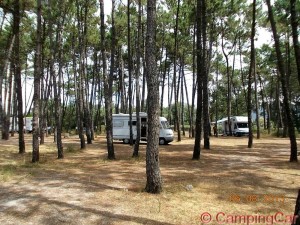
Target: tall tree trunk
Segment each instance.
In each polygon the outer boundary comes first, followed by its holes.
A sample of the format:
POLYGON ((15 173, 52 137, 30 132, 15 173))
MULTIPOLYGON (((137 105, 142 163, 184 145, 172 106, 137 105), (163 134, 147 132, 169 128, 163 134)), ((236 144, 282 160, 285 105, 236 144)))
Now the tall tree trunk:
POLYGON ((209 69, 207 61, 207 31, 206 10, 206 0, 202 0, 202 7, 201 12, 202 20, 201 18, 202 25, 201 23, 202 35, 202 60, 203 62, 201 67, 203 72, 203 115, 204 145, 204 149, 210 149, 210 140, 209 136, 210 134, 210 130, 209 107, 209 101, 208 80, 208 71, 209 69))
POLYGON ((278 34, 276 25, 273 14, 273 10, 271 5, 270 0, 266 0, 268 8, 268 14, 272 29, 276 52, 277 60, 277 64, 280 75, 281 85, 282 85, 283 101, 286 114, 286 116, 288 124, 288 128, 290 140, 290 151, 291 149, 290 158, 290 162, 296 162, 298 161, 297 154, 297 145, 294 127, 294 123, 292 119, 290 106, 288 96, 288 90, 286 85, 286 81, 285 68, 283 59, 280 47, 280 42, 278 34))
POLYGON ((179 88, 176 84, 176 79, 177 61, 178 43, 177 37, 178 33, 178 26, 180 2, 180 0, 178 0, 177 3, 176 19, 175 23, 174 36, 174 58, 173 79, 174 92, 175 108, 175 126, 178 136, 177 141, 181 141, 180 120, 178 106, 178 99, 177 88, 179 88))
POLYGON ((264 130, 268 129, 267 128, 266 113, 266 107, 267 109, 265 98, 265 88, 263 83, 262 78, 258 72, 257 74, 258 78, 261 89, 260 93, 262 100, 263 113, 264 125, 264 130))
MULTIPOLYGON (((254 78, 255 88, 254 86, 255 90, 255 104, 256 118, 257 134, 257 139, 260 139, 260 124, 259 117, 260 119, 259 110, 258 94, 257 87, 257 75, 258 77, 256 70, 256 64, 255 53, 254 54, 254 73, 253 71, 254 78)), ((255 48, 254 51, 255 52, 255 48)))
POLYGON ((1 138, 4 140, 8 140, 9 136, 9 117, 7 120, 6 106, 6 102, 7 102, 6 98, 7 90, 7 85, 5 85, 5 89, 4 92, 5 94, 3 99, 3 81, 5 77, 6 71, 7 73, 8 62, 10 59, 12 54, 13 48, 15 41, 15 35, 13 35, 11 39, 7 41, 7 59, 2 59, 4 60, 0 62, 0 92, 0 118, 1 134, 2 132, 1 138))
POLYGON ((252 11, 252 19, 251 38, 251 47, 250 60, 250 64, 248 80, 248 88, 247 103, 248 123, 249 129, 248 148, 252 148, 253 146, 253 141, 252 122, 251 114, 252 108, 252 97, 252 90, 251 86, 255 71, 255 47, 254 42, 255 34, 256 14, 256 0, 253 0, 252 11))
POLYGON ((57 41, 58 47, 58 58, 59 62, 58 75, 58 79, 56 82, 56 77, 54 74, 53 79, 53 83, 55 102, 55 122, 56 120, 57 143, 58 159, 60 159, 64 158, 64 154, 62 140, 62 112, 61 99, 62 93, 61 95, 62 83, 62 78, 63 74, 62 69, 62 50, 60 45, 61 41, 62 43, 61 36, 60 26, 58 26, 58 33, 57 31, 58 39, 57 37, 58 43, 57 41))
POLYGON ((215 128, 214 128, 216 133, 214 134, 217 138, 218 136, 218 128, 217 124, 218 118, 218 109, 219 111, 218 106, 219 101, 218 96, 219 82, 218 78, 219 80, 218 76, 219 78, 219 60, 217 61, 216 76, 216 89, 215 104, 215 128))
POLYGON ((243 94, 245 101, 246 103, 247 101, 247 92, 244 72, 243 65, 242 56, 243 54, 241 41, 241 37, 239 37, 239 54, 240 58, 239 56, 240 68, 241 77, 242 85, 243 94))
MULTIPOLYGON (((184 67, 182 67, 182 73, 183 79, 185 90, 186 99, 187 103, 188 114, 189 124, 189 125, 191 129, 192 124, 190 123, 192 122, 191 117, 191 111, 190 107, 191 108, 189 103, 189 99, 187 86, 186 77, 184 71, 184 67)), ((192 133, 190 129, 189 131, 189 138, 192 138, 192 133)), ((184 65, 184 62, 183 63, 184 65)))
POLYGON ((227 119, 229 131, 229 134, 231 137, 232 133, 231 124, 230 120, 231 114, 231 89, 232 89, 230 76, 229 59, 228 54, 225 53, 224 36, 225 35, 223 29, 222 31, 222 48, 223 54, 225 57, 226 61, 226 65, 227 83, 227 119))
POLYGON ((281 106, 280 95, 280 75, 278 71, 276 71, 277 78, 276 81, 276 102, 277 118, 277 137, 282 136, 283 126, 284 126, 282 113, 283 111, 281 106))
POLYGON ((104 88, 105 105, 106 127, 106 137, 107 141, 108 159, 112 160, 115 159, 114 147, 113 142, 113 134, 112 113, 112 81, 113 77, 112 76, 108 77, 107 72, 107 68, 105 46, 105 35, 104 14, 104 1, 100 0, 100 6, 101 28, 101 46, 103 66, 104 88))
POLYGON ((141 17, 142 17, 141 13, 141 9, 142 5, 141 4, 141 0, 139 0, 138 3, 138 25, 137 44, 136 55, 137 59, 136 66, 136 78, 135 76, 136 82, 136 115, 137 125, 136 123, 137 130, 137 134, 135 144, 134 146, 133 157, 138 157, 139 155, 139 148, 141 132, 141 125, 140 116, 139 114, 141 109, 140 108, 140 83, 139 85, 140 77, 140 66, 141 46, 140 47, 141 40, 141 17))
MULTIPOLYGON (((84 100, 85 102, 84 93, 85 89, 84 74, 84 46, 85 48, 84 36, 83 29, 84 31, 83 24, 84 19, 83 16, 83 7, 81 3, 80 5, 78 0, 76 0, 76 5, 77 23, 78 37, 73 36, 73 41, 78 38, 78 47, 77 54, 79 55, 78 70, 75 66, 73 71, 76 71, 76 75, 78 74, 78 79, 76 76, 76 80, 75 84, 77 87, 77 99, 76 97, 77 103, 77 125, 79 134, 81 149, 85 149, 86 147, 84 132, 83 126, 84 120, 84 104, 85 106, 84 100)), ((74 57, 73 61, 76 62, 76 57, 74 57)))
POLYGON ((148 118, 148 133, 146 153, 146 171, 147 179, 146 188, 145 188, 148 193, 160 193, 162 190, 162 179, 160 171, 159 158, 159 149, 158 151, 159 143, 159 92, 157 91, 159 88, 159 76, 157 72, 156 57, 156 37, 156 0, 147 0, 147 24, 146 47, 146 65, 147 87, 148 91, 147 96, 147 102, 148 110, 147 108, 148 118))
POLYGON ((195 140, 193 155, 192 159, 196 160, 200 160, 201 144, 202 122, 202 111, 203 107, 202 100, 203 95, 202 94, 203 86, 202 88, 203 82, 202 78, 203 80, 202 74, 203 70, 202 68, 203 64, 202 57, 202 33, 201 27, 202 23, 201 22, 202 18, 201 14, 202 4, 204 0, 200 0, 202 1, 197 1, 197 16, 196 14, 197 20, 197 44, 196 48, 197 56, 197 100, 196 121, 195 140))
POLYGON ((14 29, 13 27, 14 34, 16 38, 14 48, 14 55, 15 55, 14 59, 15 75, 15 79, 17 103, 18 120, 19 132, 19 153, 21 154, 25 153, 24 129, 23 107, 22 92, 21 70, 20 61, 20 15, 21 17, 20 10, 20 5, 19 0, 15 0, 14 3, 14 29))
POLYGON ((80 63, 82 67, 81 80, 82 93, 83 105, 83 119, 85 126, 85 131, 87 139, 87 144, 92 144, 92 123, 91 114, 88 102, 89 87, 87 73, 87 46, 88 26, 88 19, 89 1, 85 0, 84 4, 83 23, 82 43, 82 47, 80 53, 80 63))
POLYGON ((41 33, 42 29, 41 24, 41 15, 42 11, 41 0, 37 0, 37 18, 36 49, 35 58, 34 79, 34 92, 33 99, 34 103, 33 110, 33 139, 32 143, 33 147, 32 158, 32 163, 39 162, 39 134, 40 128, 39 124, 40 94, 40 79, 42 71, 41 64, 42 66, 41 55, 41 33))
MULTIPOLYGON (((53 27, 52 21, 49 22, 50 38, 50 43, 53 48, 51 49, 50 68, 50 80, 52 77, 53 83, 54 104, 55 132, 56 136, 55 140, 57 148, 57 155, 58 159, 60 159, 64 158, 62 140, 62 114, 61 99, 62 67, 61 44, 62 40, 61 33, 61 28, 62 26, 61 21, 57 21, 56 28, 56 34, 55 43, 53 40, 53 35, 52 31, 53 27), (58 60, 58 72, 56 75, 55 68, 55 61, 56 57, 58 60)), ((52 18, 50 14, 50 18, 52 18)))
POLYGON ((162 77, 162 88, 161 92, 160 105, 160 116, 163 116, 163 106, 165 91, 165 83, 167 71, 168 68, 169 70, 169 66, 167 64, 168 55, 168 51, 166 49, 166 53, 164 65, 164 69, 162 77))
MULTIPOLYGON (((298 29, 299 23, 299 17, 297 19, 296 4, 296 0, 290 0, 291 21, 291 24, 293 41, 295 56, 297 69, 298 75, 298 80, 300 85, 300 49, 299 38, 298 33, 299 33, 298 29)), ((298 14, 299 15, 299 11, 298 14)))
POLYGON ((130 1, 132 0, 128 0, 127 5, 127 34, 128 52, 128 67, 129 85, 128 93, 129 101, 129 121, 130 139, 130 145, 133 145, 133 136, 132 117, 132 72, 131 47, 131 37, 130 12, 130 1))
POLYGON ((4 103, 4 109, 3 122, 2 139, 7 140, 9 140, 10 122, 12 113, 12 106, 11 108, 12 102, 13 84, 13 71, 12 64, 10 64, 7 80, 7 84, 5 86, 5 93, 7 94, 7 98, 5 98, 4 103))
POLYGON ((180 74, 181 80, 180 86, 181 92, 181 114, 180 112, 181 120, 181 126, 182 134, 185 138, 185 134, 184 117, 184 89, 183 90, 184 84, 183 86, 184 82, 184 76, 183 72, 184 68, 184 56, 182 56, 180 69, 179 76, 180 74))

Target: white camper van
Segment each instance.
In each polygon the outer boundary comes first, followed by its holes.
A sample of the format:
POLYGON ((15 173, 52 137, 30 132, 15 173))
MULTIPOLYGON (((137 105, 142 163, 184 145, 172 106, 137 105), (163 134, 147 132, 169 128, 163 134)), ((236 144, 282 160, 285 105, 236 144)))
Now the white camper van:
MULTIPOLYGON (((234 117, 230 117, 230 122, 232 134, 235 136, 238 136, 249 135, 248 118, 249 117, 241 116, 232 116, 234 117)), ((217 121, 218 125, 218 127, 221 127, 221 132, 225 135, 229 135, 229 125, 228 120, 227 118, 223 118, 222 120, 217 121)))
MULTIPOLYGON (((113 139, 116 140, 122 140, 124 144, 125 143, 129 143, 130 139, 130 127, 129 114, 124 114, 120 113, 122 114, 113 114, 113 139)), ((166 118, 162 117, 159 118, 160 121, 160 125, 159 144, 162 145, 166 144, 173 141, 174 137, 173 131, 172 131, 166 118)), ((141 132, 141 140, 146 141, 147 141, 147 113, 142 112, 138 115, 140 115, 141 132)), ((132 122, 133 140, 136 140, 137 131, 136 122, 136 115, 134 112, 132 115, 132 122)))
MULTIPOLYGON (((33 117, 24 117, 24 132, 29 133, 33 132, 32 131, 32 121, 33 117)), ((14 128, 12 127, 13 117, 10 117, 10 126, 9 130, 12 131, 13 131, 13 130, 17 132, 19 131, 18 124, 18 119, 16 116, 14 123, 14 128)))

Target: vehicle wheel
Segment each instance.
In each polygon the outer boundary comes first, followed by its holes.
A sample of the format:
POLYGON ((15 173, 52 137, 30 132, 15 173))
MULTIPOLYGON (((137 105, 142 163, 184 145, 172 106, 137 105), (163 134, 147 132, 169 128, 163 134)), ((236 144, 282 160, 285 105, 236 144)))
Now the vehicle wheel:
POLYGON ((160 146, 161 145, 165 145, 166 143, 165 139, 164 138, 160 138, 159 141, 160 146))
POLYGON ((129 139, 123 139, 123 143, 125 144, 129 144, 129 139))

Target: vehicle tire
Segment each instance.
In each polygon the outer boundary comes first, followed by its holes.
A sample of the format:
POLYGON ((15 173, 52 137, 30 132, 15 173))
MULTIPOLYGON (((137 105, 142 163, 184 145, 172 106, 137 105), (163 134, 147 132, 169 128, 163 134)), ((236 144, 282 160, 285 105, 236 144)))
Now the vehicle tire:
POLYGON ((165 145, 166 143, 166 142, 164 138, 160 138, 159 141, 159 145, 165 145))
POLYGON ((130 140, 129 142, 129 139, 123 139, 123 143, 125 144, 129 144, 130 140))

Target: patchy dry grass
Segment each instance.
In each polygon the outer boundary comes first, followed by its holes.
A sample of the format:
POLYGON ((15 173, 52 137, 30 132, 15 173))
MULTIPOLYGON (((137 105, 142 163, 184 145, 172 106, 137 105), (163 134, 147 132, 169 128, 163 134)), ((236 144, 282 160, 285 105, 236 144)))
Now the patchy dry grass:
POLYGON ((31 163, 31 136, 26 136, 26 154, 18 155, 17 136, 8 141, 0 141, 0 224, 146 224, 205 224, 204 219, 209 219, 209 215, 204 213, 210 213, 212 221, 208 224, 247 224, 247 217, 250 224, 290 224, 284 216, 293 214, 297 191, 300 187, 300 168, 299 163, 289 163, 289 139, 267 138, 255 140, 253 149, 247 149, 247 138, 231 138, 227 137, 211 138, 211 150, 202 150, 200 162, 191 160, 193 148, 193 140, 186 139, 179 143, 175 141, 169 145, 160 147, 160 156, 161 170, 164 183, 164 191, 159 195, 151 195, 143 191, 146 182, 145 169, 145 153, 146 145, 142 144, 140 150, 140 158, 132 159, 132 147, 115 142, 116 161, 110 161, 106 159, 106 147, 104 137, 97 137, 93 145, 87 145, 87 149, 81 151, 79 140, 74 136, 64 140, 65 159, 57 160, 55 146, 52 136, 46 139, 46 144, 40 147, 40 162, 36 164, 31 163), (187 185, 193 185, 192 189, 188 191, 187 185))

